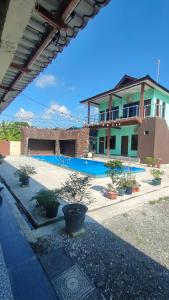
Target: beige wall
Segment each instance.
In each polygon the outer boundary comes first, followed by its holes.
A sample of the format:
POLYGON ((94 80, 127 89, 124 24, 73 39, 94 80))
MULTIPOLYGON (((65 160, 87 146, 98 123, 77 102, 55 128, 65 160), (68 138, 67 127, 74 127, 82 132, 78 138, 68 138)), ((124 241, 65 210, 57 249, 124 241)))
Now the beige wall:
POLYGON ((21 142, 17 141, 10 141, 10 155, 20 155, 21 153, 21 142))

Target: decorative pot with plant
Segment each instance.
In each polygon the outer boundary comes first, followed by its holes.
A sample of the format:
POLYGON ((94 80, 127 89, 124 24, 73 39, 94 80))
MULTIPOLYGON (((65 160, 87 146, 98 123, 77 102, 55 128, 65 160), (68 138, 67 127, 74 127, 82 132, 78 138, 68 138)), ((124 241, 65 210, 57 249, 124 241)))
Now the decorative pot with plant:
POLYGON ((88 201, 89 204, 92 201, 91 196, 88 190, 89 186, 90 186, 89 181, 89 177, 87 176, 83 176, 77 173, 74 173, 69 175, 69 179, 63 184, 62 190, 62 194, 65 200, 71 203, 63 207, 63 211, 65 219, 66 231, 68 234, 73 235, 79 232, 83 229, 84 226, 85 216, 88 209, 84 202, 88 201))
POLYGON ((141 191, 140 190, 140 186, 141 186, 137 181, 134 175, 133 178, 132 191, 133 193, 141 191))
POLYGON ((62 197, 62 194, 61 189, 57 189, 51 190, 41 189, 40 191, 35 194, 35 196, 30 200, 36 200, 38 206, 42 207, 46 212, 46 217, 49 218, 54 218, 57 216, 58 210, 60 204, 59 200, 60 201, 62 197))
POLYGON ((125 175, 121 175, 119 178, 117 185, 118 195, 120 196, 124 196, 126 190, 125 181, 125 175))
POLYGON ((117 186, 119 178, 119 173, 114 169, 113 168, 110 174, 109 172, 109 175, 111 179, 112 183, 110 185, 110 182, 107 186, 106 193, 106 197, 112 200, 113 200, 117 199, 118 194, 117 191, 117 186))
POLYGON ((14 173, 16 177, 20 178, 19 179, 19 183, 20 181, 21 186, 27 186, 29 185, 29 181, 30 175, 32 175, 36 174, 35 168, 32 166, 27 165, 23 166, 19 166, 21 167, 14 173))
POLYGON ((128 195, 131 195, 133 191, 133 188, 135 184, 136 180, 135 181, 135 176, 133 175, 129 172, 128 171, 125 175, 125 184, 124 182, 126 189, 125 193, 128 195))
POLYGON ((161 184, 162 177, 161 179, 161 176, 165 173, 159 169, 154 169, 156 168, 150 170, 150 174, 154 177, 152 181, 152 184, 156 186, 161 184))

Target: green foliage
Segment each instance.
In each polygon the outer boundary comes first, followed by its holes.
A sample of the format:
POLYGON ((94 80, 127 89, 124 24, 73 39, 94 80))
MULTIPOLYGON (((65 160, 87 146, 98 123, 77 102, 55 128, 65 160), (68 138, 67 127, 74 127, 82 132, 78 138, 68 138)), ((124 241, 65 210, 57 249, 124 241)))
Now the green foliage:
POLYGON ((156 168, 152 169, 151 168, 150 173, 154 178, 155 179, 161 178, 161 176, 165 173, 159 169, 154 169, 156 168))
POLYGON ((29 124, 26 122, 10 122, 2 121, 4 122, 0 123, 0 140, 15 141, 20 141, 21 139, 21 130, 20 128, 25 126, 28 127, 29 127, 29 124))
POLYGON ((76 203, 83 202, 83 199, 88 199, 90 203, 91 201, 91 195, 88 189, 89 189, 90 185, 88 176, 83 176, 77 173, 74 173, 69 175, 69 179, 64 183, 62 189, 62 193, 65 199, 71 203, 76 203))
POLYGON ((161 159, 153 157, 146 157, 145 156, 144 161, 147 165, 149 167, 154 167, 158 166, 158 165, 161 161, 161 159))
POLYGON ((36 200, 38 206, 43 207, 45 209, 51 207, 49 208, 54 208, 58 206, 62 196, 62 193, 61 189, 57 189, 51 190, 41 189, 40 191, 35 194, 35 196, 30 200, 36 200))
POLYGON ((104 164, 106 167, 112 168, 110 169, 118 168, 122 168, 123 165, 121 161, 119 160, 111 160, 109 161, 104 164))
POLYGON ((19 177, 19 180, 22 185, 27 179, 28 181, 29 176, 32 175, 36 174, 35 168, 32 166, 26 165, 24 166, 20 166, 20 168, 14 173, 16 177, 19 177))

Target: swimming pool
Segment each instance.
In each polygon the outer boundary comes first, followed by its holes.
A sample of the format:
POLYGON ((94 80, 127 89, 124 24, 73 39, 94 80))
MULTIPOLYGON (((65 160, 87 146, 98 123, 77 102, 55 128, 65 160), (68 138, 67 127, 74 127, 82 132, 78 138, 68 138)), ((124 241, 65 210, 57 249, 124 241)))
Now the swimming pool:
MULTIPOLYGON (((61 156, 43 156, 35 155, 31 157, 50 163, 64 168, 68 168, 72 170, 78 171, 87 175, 101 177, 105 176, 108 174, 106 173, 109 169, 109 168, 105 166, 103 162, 102 162, 91 160, 76 158, 72 158, 61 156)), ((143 168, 133 167, 123 166, 123 171, 134 173, 140 172, 146 170, 143 168)))

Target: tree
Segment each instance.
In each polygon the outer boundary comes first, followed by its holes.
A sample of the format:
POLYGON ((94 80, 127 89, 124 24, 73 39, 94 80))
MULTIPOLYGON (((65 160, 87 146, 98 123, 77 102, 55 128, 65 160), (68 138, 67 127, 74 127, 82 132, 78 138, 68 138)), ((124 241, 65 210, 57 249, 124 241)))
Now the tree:
POLYGON ((2 121, 4 122, 0 123, 0 140, 15 141, 20 141, 21 139, 21 127, 29 127, 29 124, 26 122, 12 122, 2 121))

